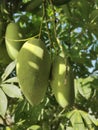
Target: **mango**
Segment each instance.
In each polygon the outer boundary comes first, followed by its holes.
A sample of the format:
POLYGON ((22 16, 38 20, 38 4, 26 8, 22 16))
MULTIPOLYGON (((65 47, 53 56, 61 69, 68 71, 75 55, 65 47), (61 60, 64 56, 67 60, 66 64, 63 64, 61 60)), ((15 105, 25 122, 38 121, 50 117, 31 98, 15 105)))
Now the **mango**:
POLYGON ((71 67, 68 62, 67 58, 62 57, 64 56, 58 55, 54 60, 52 64, 52 77, 50 82, 51 88, 52 86, 53 93, 56 99, 56 100, 61 107, 65 108, 67 106, 72 104, 74 99, 74 80, 72 72, 71 67))
POLYGON ((11 22, 13 23, 9 23, 7 26, 5 35, 5 39, 6 47, 9 57, 13 60, 15 60, 17 57, 19 51, 23 43, 20 41, 22 37, 21 31, 17 23, 11 22))
POLYGON ((17 57, 16 66, 16 71, 19 82, 20 87, 24 95, 29 102, 32 106, 39 104, 44 98, 48 85, 49 82, 48 82, 50 71, 50 56, 46 47, 44 43, 39 39, 32 38, 23 44, 23 45, 17 57))

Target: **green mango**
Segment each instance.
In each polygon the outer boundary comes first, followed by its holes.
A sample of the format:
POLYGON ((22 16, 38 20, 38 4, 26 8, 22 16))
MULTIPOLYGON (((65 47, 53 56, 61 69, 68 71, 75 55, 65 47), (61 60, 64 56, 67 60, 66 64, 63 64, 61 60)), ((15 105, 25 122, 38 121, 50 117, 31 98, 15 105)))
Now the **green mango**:
POLYGON ((18 23, 14 23, 13 21, 13 23, 9 23, 7 26, 5 36, 5 41, 8 54, 11 59, 14 60, 16 59, 19 51, 23 43, 24 42, 20 41, 22 37, 21 31, 18 25, 16 24, 18 23))
POLYGON ((16 66, 16 71, 19 82, 20 87, 24 95, 29 102, 32 106, 36 105, 40 103, 44 97, 48 86, 48 81, 50 70, 50 56, 46 47, 44 43, 39 39, 32 38, 25 42, 20 51, 17 57, 16 66))
POLYGON ((52 66, 52 77, 50 83, 55 97, 60 106, 64 108, 67 106, 72 104, 74 100, 74 81, 72 72, 71 67, 68 62, 67 58, 65 58, 62 56, 58 55, 54 60, 52 66))

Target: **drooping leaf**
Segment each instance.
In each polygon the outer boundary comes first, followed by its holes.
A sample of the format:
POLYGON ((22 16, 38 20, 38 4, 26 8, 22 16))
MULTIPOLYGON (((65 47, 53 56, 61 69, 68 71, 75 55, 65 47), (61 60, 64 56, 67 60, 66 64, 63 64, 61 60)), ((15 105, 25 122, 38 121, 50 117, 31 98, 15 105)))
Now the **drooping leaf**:
POLYGON ((8 103, 6 95, 4 93, 0 87, 0 115, 3 116, 5 115, 7 108, 7 103, 8 103))
POLYGON ((9 97, 14 98, 22 98, 21 90, 15 85, 13 84, 1 84, 3 90, 9 97))

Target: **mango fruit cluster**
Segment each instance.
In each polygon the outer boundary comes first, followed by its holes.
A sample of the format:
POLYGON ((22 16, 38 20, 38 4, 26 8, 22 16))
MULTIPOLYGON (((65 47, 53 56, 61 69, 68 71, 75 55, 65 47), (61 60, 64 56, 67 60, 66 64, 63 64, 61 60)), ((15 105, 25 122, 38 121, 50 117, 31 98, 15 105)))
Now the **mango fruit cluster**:
POLYGON ((51 61, 50 54, 45 44, 42 40, 35 38, 30 38, 24 43, 21 42, 22 36, 19 27, 15 24, 17 23, 11 23, 9 24, 8 24, 5 37, 6 47, 8 54, 12 60, 16 60, 16 72, 19 83, 19 85, 25 97, 29 102, 32 106, 39 104, 44 98, 45 95, 47 90, 47 87, 51 86, 56 100, 60 106, 64 108, 69 105, 74 103, 74 81, 72 69, 70 64, 68 60, 65 56, 59 55, 56 56, 53 61, 51 61), (51 79, 50 77, 51 74, 51 79))

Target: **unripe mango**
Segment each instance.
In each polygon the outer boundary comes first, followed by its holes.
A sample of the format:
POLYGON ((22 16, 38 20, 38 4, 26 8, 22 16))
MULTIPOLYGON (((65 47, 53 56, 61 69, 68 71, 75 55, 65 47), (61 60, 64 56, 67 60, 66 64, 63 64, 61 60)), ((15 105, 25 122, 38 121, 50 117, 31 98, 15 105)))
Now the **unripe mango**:
POLYGON ((6 30, 5 39, 6 46, 8 54, 12 60, 15 60, 17 57, 19 51, 23 43, 21 41, 17 41, 19 40, 23 37, 22 36, 19 26, 18 27, 17 23, 9 23, 7 26, 6 30))
POLYGON ((30 103, 31 105, 35 105, 39 104, 44 97, 45 95, 46 90, 47 90, 49 74, 50 72, 50 56, 47 49, 45 45, 41 40, 33 38, 25 42, 20 51, 17 58, 16 71, 19 82, 19 84, 24 95, 30 103))
POLYGON ((71 68, 68 63, 67 59, 59 55, 59 56, 56 57, 53 62, 52 69, 52 76, 51 83, 50 83, 55 97, 60 106, 64 108, 65 107, 73 103, 74 95, 74 80, 72 76, 73 75, 71 69, 71 68))

